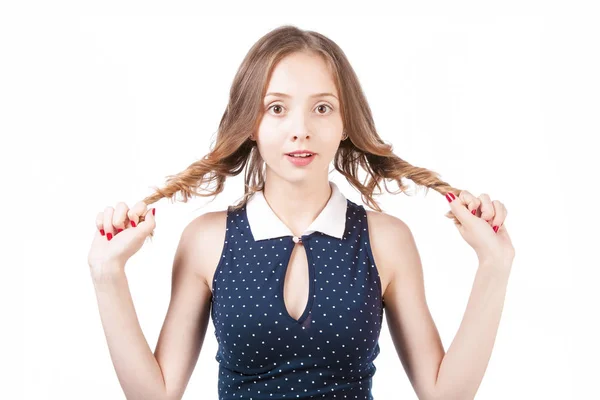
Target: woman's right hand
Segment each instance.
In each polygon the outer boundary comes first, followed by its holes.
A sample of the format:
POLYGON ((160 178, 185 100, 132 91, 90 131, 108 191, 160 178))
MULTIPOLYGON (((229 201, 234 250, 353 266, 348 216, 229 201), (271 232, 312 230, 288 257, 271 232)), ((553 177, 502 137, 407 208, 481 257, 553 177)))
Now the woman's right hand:
POLYGON ((121 272, 129 258, 141 248, 147 236, 149 236, 155 228, 154 208, 148 210, 145 202, 139 201, 130 210, 125 202, 120 202, 114 207, 106 207, 104 211, 99 213, 96 218, 96 231, 91 248, 88 255, 88 262, 94 280, 109 278, 113 273, 121 272), (105 235, 100 234, 102 229, 105 235))

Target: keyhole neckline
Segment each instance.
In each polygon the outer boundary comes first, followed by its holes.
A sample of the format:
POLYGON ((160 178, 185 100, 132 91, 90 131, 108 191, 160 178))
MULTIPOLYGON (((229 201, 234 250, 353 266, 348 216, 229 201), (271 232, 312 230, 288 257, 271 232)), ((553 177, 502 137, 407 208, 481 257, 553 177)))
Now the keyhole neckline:
POLYGON ((280 304, 286 317, 295 324, 302 324, 308 317, 312 309, 314 298, 315 289, 314 288, 315 273, 311 251, 308 246, 303 246, 306 256, 308 271, 308 298, 303 311, 298 320, 293 317, 290 314, 285 303, 285 295, 284 290, 285 280, 291 259, 295 244, 295 238, 299 239, 299 244, 305 244, 315 232, 312 233, 303 235, 299 237, 294 235, 290 237, 294 244, 287 254, 285 265, 282 270, 281 279, 279 287, 279 294, 281 299, 280 304))

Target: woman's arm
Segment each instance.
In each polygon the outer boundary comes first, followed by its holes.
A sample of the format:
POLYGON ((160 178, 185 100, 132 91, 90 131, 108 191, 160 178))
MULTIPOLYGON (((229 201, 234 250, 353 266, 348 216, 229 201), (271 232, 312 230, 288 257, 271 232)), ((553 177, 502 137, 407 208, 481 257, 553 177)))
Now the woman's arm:
POLYGON ((127 399, 162 400, 177 400, 181 399, 197 362, 205 336, 210 315, 212 293, 205 279, 206 271, 212 271, 219 259, 225 236, 226 212, 209 212, 196 218, 184 229, 174 258, 172 274, 171 297, 166 317, 158 339, 156 350, 153 354, 143 334, 136 314, 123 267, 110 269, 118 272, 111 274, 102 282, 94 281, 101 318, 110 353, 119 381, 127 399))
POLYGON ((101 282, 94 281, 94 285, 101 319, 108 345, 111 358, 117 374, 119 381, 127 399, 166 400, 166 391, 161 369, 144 336, 137 317, 126 277, 122 267, 114 268, 115 272, 108 278, 101 282))
POLYGON ((453 341, 441 362, 436 383, 436 393, 442 394, 442 399, 446 393, 458 394, 460 399, 473 399, 482 381, 489 362, 499 326, 505 298, 510 269, 502 265, 495 265, 490 262, 481 262, 478 268, 471 293, 462 322, 453 341))
POLYGON ((460 400, 473 399, 483 378, 492 350, 500 320, 510 269, 489 260, 480 264, 462 323, 449 349, 445 352, 436 326, 432 318, 426 299, 422 263, 412 232, 406 224, 398 218, 385 213, 368 211, 369 234, 375 262, 380 269, 392 277, 385 291, 385 313, 392 340, 409 379, 419 399, 434 400, 460 400))

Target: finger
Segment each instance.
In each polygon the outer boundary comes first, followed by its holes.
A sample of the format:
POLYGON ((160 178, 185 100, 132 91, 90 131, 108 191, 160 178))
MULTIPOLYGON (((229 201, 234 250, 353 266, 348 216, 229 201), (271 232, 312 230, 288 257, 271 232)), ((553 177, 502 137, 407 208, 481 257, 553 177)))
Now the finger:
POLYGON ((104 220, 103 222, 104 228, 104 232, 105 230, 107 240, 111 240, 115 233, 115 230, 112 222, 114 211, 113 207, 109 207, 111 206, 105 208, 103 215, 104 220))
POLYGON ((446 197, 450 203, 451 210, 452 212, 460 222, 461 224, 468 223, 468 218, 473 217, 467 209, 466 205, 464 202, 464 196, 462 196, 462 191, 457 198, 451 191, 446 196, 446 197))
POLYGON ((133 222, 132 226, 139 224, 140 218, 140 216, 145 215, 147 212, 147 205, 144 201, 139 201, 129 210, 128 214, 128 218, 133 222))
POLYGON ((476 215, 477 211, 476 211, 479 207, 481 203, 479 199, 469 192, 470 191, 463 190, 459 195, 459 197, 464 205, 466 206, 468 211, 471 212, 472 215, 476 215), (472 212, 475 210, 475 213, 472 212))
POLYGON ((115 211, 113 215, 113 224, 117 231, 116 234, 117 234, 129 226, 129 221, 127 217, 127 212, 130 210, 126 203, 120 202, 115 206, 115 211))
POLYGON ((489 195, 488 195, 484 193, 479 196, 479 198, 481 201, 481 218, 488 222, 491 226, 491 222, 494 217, 495 213, 494 207, 490 198, 489 195))
POLYGON ((481 200, 478 198, 474 197, 473 201, 467 205, 468 211, 472 213, 471 214, 479 217, 481 215, 478 215, 478 211, 481 205, 481 200))
POLYGON ((97 229, 103 237, 105 234, 105 232, 103 228, 104 224, 103 219, 103 212, 99 212, 96 217, 96 221, 95 221, 97 229))
POLYGON ((498 227, 502 226, 506 218, 507 212, 506 208, 505 208, 504 204, 497 200, 493 200, 492 203, 494 210, 495 215, 491 223, 492 226, 498 226, 498 227))
POLYGON ((139 223, 138 226, 139 229, 142 229, 148 234, 154 230, 156 226, 155 217, 155 209, 151 207, 144 215, 144 220, 139 223))

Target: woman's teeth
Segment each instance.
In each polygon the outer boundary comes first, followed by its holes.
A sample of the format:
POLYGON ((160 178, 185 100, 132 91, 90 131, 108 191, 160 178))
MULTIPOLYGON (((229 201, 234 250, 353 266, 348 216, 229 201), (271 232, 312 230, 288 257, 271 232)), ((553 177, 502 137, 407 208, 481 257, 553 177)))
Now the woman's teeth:
POLYGON ((290 154, 290 156, 297 157, 307 157, 313 155, 308 153, 307 153, 304 153, 300 154, 290 154))

